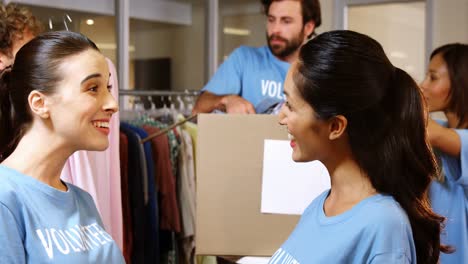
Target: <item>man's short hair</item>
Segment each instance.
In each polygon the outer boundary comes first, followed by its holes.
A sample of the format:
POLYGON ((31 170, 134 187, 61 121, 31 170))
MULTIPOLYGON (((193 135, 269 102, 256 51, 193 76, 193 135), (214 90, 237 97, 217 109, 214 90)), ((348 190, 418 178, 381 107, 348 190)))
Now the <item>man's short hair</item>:
MULTIPOLYGON (((321 24, 321 10, 319 0, 296 0, 301 2, 302 12, 303 22, 304 26, 308 21, 313 21, 315 25, 315 28, 318 28, 321 24)), ((281 0, 261 0, 262 3, 264 7, 265 16, 266 15, 268 16, 269 9, 272 2, 277 1, 283 1, 281 0)))
POLYGON ((39 34, 43 29, 42 23, 34 16, 32 14, 30 10, 24 7, 20 7, 15 4, 11 3, 5 5, 4 3, 0 3, 0 52, 8 56, 12 56, 12 48, 14 42, 23 38, 23 33, 28 31, 34 36, 39 34))

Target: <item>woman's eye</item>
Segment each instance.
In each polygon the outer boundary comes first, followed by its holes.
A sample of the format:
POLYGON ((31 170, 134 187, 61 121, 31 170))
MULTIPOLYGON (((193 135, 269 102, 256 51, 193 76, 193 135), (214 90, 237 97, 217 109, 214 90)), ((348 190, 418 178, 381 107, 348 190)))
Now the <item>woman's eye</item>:
POLYGON ((95 92, 99 89, 98 88, 97 86, 93 86, 91 87, 87 90, 94 92, 95 92))

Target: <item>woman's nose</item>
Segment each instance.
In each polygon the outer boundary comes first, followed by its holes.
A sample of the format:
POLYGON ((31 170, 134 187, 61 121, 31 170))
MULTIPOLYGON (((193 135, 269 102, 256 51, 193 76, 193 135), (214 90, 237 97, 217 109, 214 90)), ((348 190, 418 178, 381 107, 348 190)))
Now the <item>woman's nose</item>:
POLYGON ((107 95, 106 96, 106 101, 104 105, 104 109, 106 112, 110 112, 112 114, 116 113, 119 109, 119 108, 118 104, 113 96, 110 91, 109 91, 107 95))
POLYGON ((286 125, 286 117, 285 110, 285 106, 284 103, 280 110, 278 115, 279 119, 279 124, 282 125, 286 125))

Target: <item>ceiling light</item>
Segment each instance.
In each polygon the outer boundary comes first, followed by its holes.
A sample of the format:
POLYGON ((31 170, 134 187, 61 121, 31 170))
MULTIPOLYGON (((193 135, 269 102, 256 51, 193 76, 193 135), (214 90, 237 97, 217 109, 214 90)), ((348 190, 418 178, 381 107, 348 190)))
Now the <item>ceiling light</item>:
MULTIPOLYGON (((99 49, 102 50, 116 50, 117 46, 115 43, 101 43, 97 42, 96 44, 99 49)), ((135 52, 135 46, 131 45, 129 47, 129 52, 135 52)))
POLYGON ((87 19, 86 22, 87 25, 94 25, 94 20, 92 19, 87 19))
POLYGON ((225 27, 223 30, 224 34, 231 35, 245 36, 250 35, 250 30, 246 29, 237 28, 225 27))
POLYGON ((398 51, 394 51, 390 53, 390 56, 396 58, 400 59, 404 59, 408 57, 406 53, 398 51))

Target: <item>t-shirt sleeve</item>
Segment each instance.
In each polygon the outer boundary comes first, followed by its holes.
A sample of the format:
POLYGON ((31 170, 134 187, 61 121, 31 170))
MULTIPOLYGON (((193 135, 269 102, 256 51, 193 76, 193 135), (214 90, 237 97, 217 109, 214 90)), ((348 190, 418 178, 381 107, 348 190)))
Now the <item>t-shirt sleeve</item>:
POLYGON ((457 132, 459 136, 461 141, 460 162, 460 170, 461 175, 458 181, 464 188, 466 190, 468 190, 468 129, 456 129, 455 131, 457 132))
POLYGON ((383 253, 375 255, 370 261, 369 263, 372 264, 408 264, 412 263, 407 255, 403 253, 395 253, 391 252, 393 253, 383 253))
POLYGON ((242 87, 241 88, 242 79, 241 68, 242 68, 241 64, 243 59, 246 47, 240 47, 233 51, 233 53, 224 61, 210 80, 202 90, 203 91, 208 91, 215 94, 220 95, 233 94, 240 95, 242 87))
POLYGON ((23 245, 21 232, 17 222, 14 216, 10 210, 2 203, 0 203, 0 257, 1 263, 6 264, 11 264, 26 263, 25 256, 25 250, 23 245))

